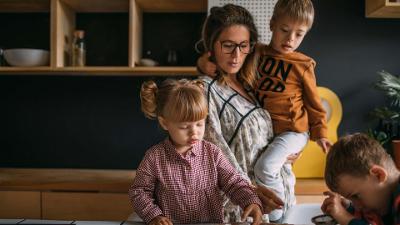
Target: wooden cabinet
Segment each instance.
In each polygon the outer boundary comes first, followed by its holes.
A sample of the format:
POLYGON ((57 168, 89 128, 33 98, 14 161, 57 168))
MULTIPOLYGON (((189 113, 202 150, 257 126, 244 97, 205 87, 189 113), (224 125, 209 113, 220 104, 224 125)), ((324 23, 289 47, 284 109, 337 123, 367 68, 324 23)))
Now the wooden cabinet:
POLYGON ((18 218, 41 219, 68 220, 117 220, 121 221, 126 220, 133 211, 128 195, 128 189, 135 175, 135 171, 129 170, 94 170, 72 169, 22 169, 0 168, 0 218, 18 218))
POLYGON ((133 211, 127 193, 96 193, 74 192, 42 192, 42 219, 67 220, 126 220, 127 218, 133 211))
POLYGON ((365 3, 365 13, 366 17, 371 18, 400 18, 400 2, 396 0, 366 0, 365 3))
POLYGON ((41 219, 41 193, 38 191, 0 191, 0 218, 24 218, 41 219))
MULTIPOLYGON (((81 0, 39 0, 35 1, 27 0, 16 1, 0 0, 0 13, 12 13, 41 12, 48 13, 50 24, 49 35, 51 40, 48 44, 50 51, 50 65, 45 67, 32 67, 28 68, 8 67, 0 67, 0 74, 9 74, 76 75, 127 75, 131 76, 140 75, 197 75, 194 65, 174 67, 163 66, 157 67, 143 67, 137 66, 139 61, 142 57, 142 47, 143 13, 154 13, 158 12, 167 13, 196 13, 201 12, 205 13, 207 9, 207 0, 115 0, 111 1, 107 0, 93 0, 89 1, 81 0), (127 40, 126 46, 128 46, 127 52, 126 66, 116 66, 108 65, 77 67, 68 67, 65 60, 66 56, 65 52, 72 39, 72 33, 77 27, 77 13, 97 13, 104 14, 105 18, 109 13, 126 13, 127 23, 126 32, 129 37, 120 37, 122 42, 127 40)), ((113 31, 105 29, 105 33, 113 31)), ((31 35, 37 35, 33 31, 31 35)), ((10 34, 18 36, 20 34, 10 34)), ((99 49, 104 46, 98 46, 99 49)))

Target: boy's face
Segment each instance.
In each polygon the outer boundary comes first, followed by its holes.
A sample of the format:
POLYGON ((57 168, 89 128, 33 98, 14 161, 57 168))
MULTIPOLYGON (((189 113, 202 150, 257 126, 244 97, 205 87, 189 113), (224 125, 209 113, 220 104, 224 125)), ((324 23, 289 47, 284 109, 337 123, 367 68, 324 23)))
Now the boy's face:
POLYGON ((271 47, 277 51, 283 54, 290 53, 294 51, 298 48, 307 32, 309 28, 306 23, 296 21, 287 16, 283 15, 276 19, 272 19, 270 23, 270 28, 272 32, 271 47))
POLYGON ((379 214, 383 215, 386 211, 388 206, 389 196, 386 196, 384 189, 384 183, 380 178, 376 176, 371 174, 364 177, 361 177, 349 175, 341 175, 338 179, 338 188, 337 192, 344 197, 352 201, 354 208, 365 211, 373 211, 379 214))

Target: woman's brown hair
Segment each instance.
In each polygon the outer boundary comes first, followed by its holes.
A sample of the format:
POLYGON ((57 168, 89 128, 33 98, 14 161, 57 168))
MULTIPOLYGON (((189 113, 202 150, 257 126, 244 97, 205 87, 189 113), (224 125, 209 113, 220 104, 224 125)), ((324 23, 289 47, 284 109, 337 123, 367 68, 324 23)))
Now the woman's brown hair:
MULTIPOLYGON (((258 39, 258 32, 256 27, 252 16, 249 11, 242 7, 237 5, 231 4, 227 4, 222 7, 215 7, 211 8, 210 13, 203 25, 202 34, 202 42, 205 52, 214 52, 214 45, 223 30, 231 26, 237 25, 241 25, 245 26, 248 30, 250 34, 250 43, 253 45, 257 43, 258 39)), ((239 72, 239 78, 244 84, 249 86, 253 88, 256 82, 256 65, 257 61, 253 50, 247 57, 242 67, 239 72)), ((220 81, 224 81, 223 71, 218 71, 220 81)))
POLYGON ((168 79, 163 81, 159 87, 157 85, 154 81, 147 81, 142 84, 140 93, 141 103, 141 108, 147 118, 154 119, 160 116, 165 119, 177 122, 189 122, 198 121, 206 118, 208 111, 207 101, 204 95, 203 84, 200 80, 192 80, 182 79, 178 80, 174 79, 168 79))

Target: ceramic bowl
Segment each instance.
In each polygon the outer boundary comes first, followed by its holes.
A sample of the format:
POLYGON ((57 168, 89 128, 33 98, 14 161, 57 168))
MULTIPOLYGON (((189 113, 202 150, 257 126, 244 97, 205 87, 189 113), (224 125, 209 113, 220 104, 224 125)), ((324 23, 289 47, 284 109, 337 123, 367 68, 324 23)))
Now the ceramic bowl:
POLYGON ((26 67, 39 66, 48 66, 49 64, 49 51, 40 49, 27 49, 21 48, 19 49, 10 49, 4 50, 4 57, 7 63, 12 66, 26 67))

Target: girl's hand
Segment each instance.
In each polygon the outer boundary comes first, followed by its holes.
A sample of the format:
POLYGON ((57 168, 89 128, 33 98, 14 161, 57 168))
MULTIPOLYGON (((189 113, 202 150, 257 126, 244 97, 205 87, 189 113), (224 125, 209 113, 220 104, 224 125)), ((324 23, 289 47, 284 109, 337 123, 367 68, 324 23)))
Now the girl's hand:
POLYGON ((207 75, 211 77, 215 77, 217 68, 216 64, 215 64, 209 60, 210 55, 211 57, 211 52, 208 52, 204 54, 197 60, 197 67, 200 73, 207 75))
POLYGON ((327 153, 332 146, 332 143, 326 138, 321 138, 317 140, 317 144, 321 147, 324 153, 327 153))
POLYGON ((256 191, 258 195, 258 196, 263 204, 264 213, 269 213, 273 210, 278 209, 282 209, 284 203, 274 192, 267 188, 262 186, 257 186, 256 191))
POLYGON ((321 209, 324 213, 329 215, 333 217, 339 224, 343 225, 347 225, 354 217, 348 212, 344 206, 345 203, 342 198, 339 194, 329 191, 322 193, 327 196, 328 196, 324 201, 321 207, 321 209))
POLYGON ((253 217, 253 221, 252 225, 258 225, 261 223, 261 219, 262 213, 259 205, 254 203, 249 205, 244 209, 244 211, 242 215, 242 221, 246 221, 246 218, 249 216, 253 217))
POLYGON ((149 225, 173 225, 173 224, 170 219, 169 219, 166 217, 160 215, 160 216, 155 217, 154 219, 150 221, 149 225))

